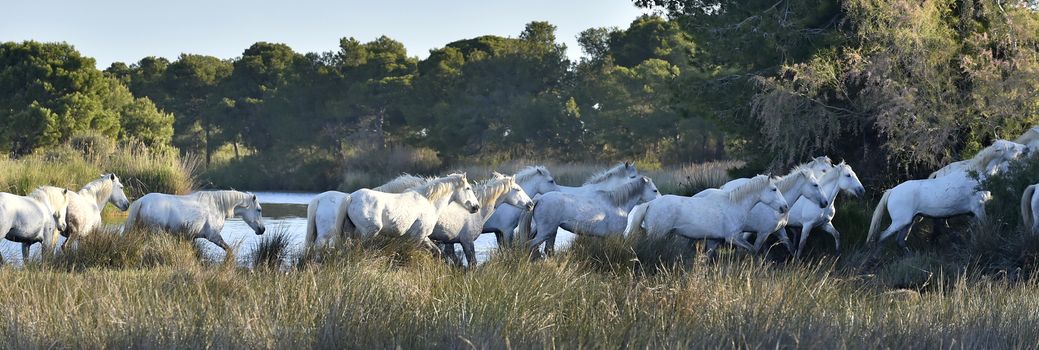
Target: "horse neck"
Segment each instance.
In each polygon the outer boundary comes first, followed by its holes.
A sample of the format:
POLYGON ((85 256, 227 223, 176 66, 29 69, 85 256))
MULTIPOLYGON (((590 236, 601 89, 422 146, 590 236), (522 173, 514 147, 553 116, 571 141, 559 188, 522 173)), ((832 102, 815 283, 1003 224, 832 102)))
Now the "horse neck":
POLYGON ((481 207, 478 213, 484 222, 490 218, 498 205, 501 205, 508 191, 503 192, 495 190, 495 188, 501 185, 495 181, 491 183, 483 184, 478 189, 477 197, 480 202, 481 207))
POLYGON ((820 183, 821 188, 822 186, 823 193, 831 206, 833 205, 833 202, 840 191, 839 185, 841 176, 842 176, 841 172, 835 172, 837 171, 829 173, 825 178, 824 176, 824 181, 820 183), (838 174, 836 175, 829 175, 831 174, 838 174))
POLYGON ((752 208, 759 203, 766 205, 761 199, 761 195, 759 193, 758 195, 748 196, 739 201, 733 202, 733 205, 738 209, 740 214, 745 214, 749 213, 752 208))
POLYGON ((802 196, 803 192, 803 186, 802 182, 805 181, 805 177, 797 175, 800 176, 791 187, 786 191, 782 192, 784 199, 789 203, 794 203, 798 198, 802 196))
POLYGON ((528 195, 533 196, 540 193, 535 193, 534 189, 534 185, 543 180, 535 177, 527 180, 523 182, 516 182, 528 195))
POLYGON ((114 191, 113 186, 107 186, 102 182, 94 183, 88 184, 78 192, 80 195, 93 198, 98 209, 100 210, 109 199, 114 191))
MULTIPOLYGON (((430 202, 434 207, 438 215, 439 215, 441 211, 453 202, 454 194, 442 196, 435 200, 430 200, 430 202)), ((430 198, 425 198, 428 200, 430 198)))
POLYGON ((237 206, 240 203, 244 200, 247 194, 235 191, 213 191, 213 193, 207 193, 204 197, 215 207, 229 218, 235 215, 234 210, 237 206))

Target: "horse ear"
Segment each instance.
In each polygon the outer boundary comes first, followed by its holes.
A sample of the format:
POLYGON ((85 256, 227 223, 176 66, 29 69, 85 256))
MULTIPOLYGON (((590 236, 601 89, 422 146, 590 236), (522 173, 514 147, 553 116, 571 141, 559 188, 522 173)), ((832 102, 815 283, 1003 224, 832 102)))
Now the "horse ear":
POLYGON ((630 168, 631 164, 629 161, 625 161, 624 165, 625 165, 626 168, 630 168))
POLYGON ((540 168, 538 168, 537 171, 538 174, 543 175, 544 175, 544 173, 542 169, 540 168))
POLYGON ((642 177, 642 181, 643 183, 647 183, 649 182, 649 178, 645 176, 642 177))
POLYGON ((116 180, 116 176, 113 172, 112 174, 109 174, 111 180, 114 181, 116 180))
POLYGON ((68 189, 63 189, 62 193, 63 195, 67 195, 68 191, 68 189))

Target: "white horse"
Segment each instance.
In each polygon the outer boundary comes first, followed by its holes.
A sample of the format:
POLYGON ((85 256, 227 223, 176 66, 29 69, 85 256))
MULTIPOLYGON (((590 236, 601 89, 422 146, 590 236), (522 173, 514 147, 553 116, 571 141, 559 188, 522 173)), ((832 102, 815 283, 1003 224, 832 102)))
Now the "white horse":
POLYGON ((481 233, 485 222, 498 208, 511 207, 517 207, 527 211, 531 210, 533 206, 532 200, 514 178, 495 173, 492 179, 474 186, 475 195, 480 202, 480 212, 472 213, 459 205, 452 203, 442 210, 430 238, 435 241, 446 244, 446 252, 449 258, 459 262, 455 256, 454 243, 461 244, 469 269, 477 265, 474 243, 481 233))
POLYGON ((658 189, 650 178, 643 176, 611 188, 582 193, 551 192, 542 196, 534 201, 534 209, 523 215, 519 225, 519 236, 530 238, 529 247, 532 254, 536 252, 541 243, 546 243, 546 253, 551 255, 552 251, 547 251, 548 243, 554 241, 559 227, 580 235, 603 237, 622 233, 626 224, 628 213, 635 205, 656 199, 660 196, 658 189))
POLYGON ((620 163, 613 167, 592 175, 579 187, 565 186, 560 185, 559 190, 565 193, 587 193, 598 190, 612 187, 636 178, 639 176, 635 163, 629 162, 620 163))
POLYGON ((951 163, 929 175, 928 179, 933 179, 955 173, 967 171, 974 171, 978 173, 979 179, 984 180, 986 177, 993 176, 1006 169, 1010 162, 1019 159, 1023 154, 1029 150, 1028 146, 1018 143, 1005 140, 996 140, 993 144, 981 150, 972 158, 951 163))
POLYGON ((1026 146, 1030 151, 1033 155, 1037 151, 1039 151, 1039 126, 1031 128, 1014 140, 1015 143, 1022 144, 1026 146))
MULTIPOLYGON (((483 225, 482 233, 495 233, 499 248, 512 241, 512 236, 524 210, 513 206, 503 206, 496 209, 483 225)), ((560 190, 560 187, 547 169, 542 166, 531 166, 525 168, 514 175, 515 180, 528 196, 536 196, 560 190)), ((618 176, 611 176, 615 178, 626 177, 626 172, 617 172, 618 176)))
POLYGON ((803 253, 808 236, 812 229, 819 227, 830 234, 834 238, 837 256, 841 253, 840 232, 831 224, 836 212, 835 205, 836 197, 841 192, 858 197, 864 195, 865 189, 850 165, 842 161, 820 179, 820 185, 828 201, 828 206, 821 208, 803 198, 795 201, 791 208, 786 228, 791 231, 795 227, 801 227, 801 232, 797 248, 794 253, 796 259, 803 253))
POLYGON ((1036 188, 1039 187, 1039 184, 1034 184, 1027 187, 1022 194, 1021 203, 1020 207, 1024 226, 1027 227, 1032 234, 1039 234, 1039 222, 1036 218, 1039 213, 1039 196, 1036 195, 1036 188))
POLYGON ((62 245, 62 250, 73 239, 85 237, 101 224, 101 213, 106 203, 111 203, 121 211, 128 210, 130 203, 125 194, 123 185, 115 174, 104 174, 99 178, 86 184, 77 192, 69 192, 70 199, 67 213, 68 227, 62 233, 67 239, 62 245))
POLYGON ((58 232, 66 229, 66 218, 68 203, 68 193, 66 189, 48 186, 43 186, 33 191, 27 196, 19 196, 8 193, 0 193, 0 232, 8 240, 22 244, 22 253, 23 261, 27 261, 31 245, 38 242, 43 243, 43 251, 51 251, 57 240, 58 232))
POLYGON ((342 228, 345 235, 352 237, 369 238, 377 234, 396 236, 408 236, 437 255, 441 252, 429 238, 436 224, 441 211, 452 202, 458 203, 471 213, 475 213, 480 209, 480 205, 464 174, 453 174, 448 176, 432 180, 421 186, 399 194, 387 193, 364 189, 356 191, 341 202, 337 212, 335 227, 342 228))
POLYGON ((232 254, 231 247, 222 239, 221 232, 227 218, 240 217, 258 235, 265 233, 265 226, 262 219, 262 209, 256 196, 246 192, 224 190, 222 191, 201 191, 186 195, 173 195, 157 193, 150 193, 133 202, 130 208, 125 226, 126 230, 137 229, 163 230, 176 234, 180 234, 193 239, 204 238, 224 249, 228 255, 232 254))
POLYGON ((780 213, 788 212, 788 205, 775 183, 767 175, 759 175, 742 184, 727 190, 708 190, 708 195, 696 197, 688 197, 668 195, 635 207, 631 212, 624 233, 626 237, 637 234, 659 239, 678 234, 693 242, 705 239, 722 240, 754 252, 754 247, 749 244, 743 235, 745 222, 753 207, 760 203, 780 213))
MULTIPOLYGON (((320 246, 330 244, 333 238, 342 237, 342 227, 335 227, 336 216, 341 202, 351 194, 338 191, 326 191, 316 196, 307 204, 307 230, 305 242, 307 247, 320 246)), ((425 184, 429 179, 408 174, 402 174, 396 178, 372 190, 389 193, 402 193, 413 188, 425 184)))
POLYGON ((984 203, 991 199, 990 192, 976 190, 979 185, 978 180, 970 176, 967 171, 959 171, 935 179, 913 180, 904 182, 885 192, 875 210, 871 221, 867 243, 878 242, 877 233, 885 212, 891 217, 891 224, 878 236, 881 241, 898 232, 897 242, 901 248, 907 252, 906 238, 911 230, 914 219, 917 215, 934 218, 946 218, 966 214, 972 214, 978 222, 984 219, 984 203))
MULTIPOLYGON (((826 208, 830 203, 830 199, 826 197, 814 173, 816 169, 811 165, 803 165, 792 170, 790 174, 774 180, 777 187, 788 204, 803 199, 805 203, 809 203, 820 208, 826 208)), ((746 219, 743 229, 745 233, 755 233, 754 251, 761 254, 764 243, 771 234, 775 233, 788 250, 794 253, 794 247, 783 228, 787 225, 789 213, 781 213, 763 204, 755 205, 746 219)), ((750 179, 736 179, 725 184, 719 189, 728 190, 737 187, 750 181, 750 179)), ((720 242, 710 240, 707 244, 707 250, 712 252, 720 242)), ((710 192, 706 191, 693 196, 698 197, 709 196, 710 192)))

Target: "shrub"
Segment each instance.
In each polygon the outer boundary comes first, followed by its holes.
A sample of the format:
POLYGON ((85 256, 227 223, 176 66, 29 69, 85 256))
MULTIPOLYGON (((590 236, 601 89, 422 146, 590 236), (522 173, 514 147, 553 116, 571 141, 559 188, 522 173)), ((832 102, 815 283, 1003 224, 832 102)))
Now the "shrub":
POLYGON ((51 257, 44 260, 44 266, 63 271, 82 271, 92 269, 132 269, 162 267, 185 267, 198 265, 192 241, 173 235, 159 232, 136 231, 121 235, 117 229, 101 229, 92 234, 73 241, 60 250, 51 257))

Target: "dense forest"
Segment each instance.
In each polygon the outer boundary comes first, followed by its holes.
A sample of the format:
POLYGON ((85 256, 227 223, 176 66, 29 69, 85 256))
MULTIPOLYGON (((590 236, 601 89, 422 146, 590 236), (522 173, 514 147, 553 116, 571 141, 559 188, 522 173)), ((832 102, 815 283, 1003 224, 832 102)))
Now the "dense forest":
POLYGON ((301 53, 284 44, 259 42, 245 49, 239 57, 228 59, 184 53, 174 60, 150 56, 133 63, 115 63, 102 70, 67 43, 11 42, 0 44, 0 149, 16 158, 84 137, 102 137, 134 141, 198 156, 213 173, 244 173, 264 177, 297 176, 300 189, 335 188, 344 169, 385 159, 386 155, 433 158, 432 167, 471 163, 493 163, 515 158, 605 162, 632 158, 651 168, 718 159, 745 159, 753 169, 778 168, 822 153, 851 162, 868 183, 877 184, 921 174, 966 155, 997 138, 1011 138, 1039 121, 1039 16, 1034 3, 985 0, 860 0, 832 1, 784 0, 635 0, 636 5, 654 10, 657 15, 635 18, 628 28, 589 28, 577 38, 585 55, 577 63, 568 59, 551 23, 531 22, 514 37, 483 36, 451 42, 420 60, 394 39, 383 36, 367 43, 344 37, 331 52, 301 53))

